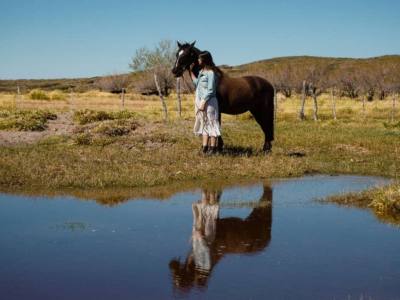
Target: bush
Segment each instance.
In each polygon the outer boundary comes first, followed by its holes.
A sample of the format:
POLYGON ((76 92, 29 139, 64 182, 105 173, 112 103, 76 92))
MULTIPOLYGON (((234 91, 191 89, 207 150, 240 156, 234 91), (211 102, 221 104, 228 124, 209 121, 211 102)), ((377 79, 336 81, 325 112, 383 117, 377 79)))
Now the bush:
POLYGON ((85 110, 81 110, 74 113, 74 120, 80 124, 82 125, 95 122, 107 120, 126 119, 132 118, 136 115, 135 114, 126 110, 123 111, 113 112, 97 111, 86 109, 85 110))
POLYGON ((57 118, 57 115, 46 110, 23 110, 19 111, 0 111, 0 130, 16 129, 20 131, 42 131, 46 129, 46 124, 48 120, 53 120, 57 118))
POLYGON ((390 222, 397 224, 400 222, 400 185, 398 182, 387 187, 381 188, 376 189, 373 193, 373 197, 371 201, 368 206, 372 208, 378 216, 382 216, 382 217, 390 222))
POLYGON ((48 94, 44 91, 39 89, 33 89, 35 90, 31 90, 29 94, 29 98, 33 100, 50 100, 50 98, 48 94))
POLYGON ((108 136, 112 137, 125 135, 134 130, 137 128, 137 124, 135 122, 124 120, 117 120, 117 122, 113 122, 103 123, 98 126, 95 130, 95 132, 107 135, 108 136))
POLYGON ((76 135, 75 135, 73 139, 74 140, 74 144, 79 145, 90 145, 92 142, 92 138, 90 134, 86 133, 80 133, 76 135))
POLYGON ((383 124, 386 129, 400 129, 400 121, 396 123, 390 123, 384 122, 383 124))
POLYGON ((59 90, 55 90, 51 92, 50 93, 49 95, 51 100, 66 100, 66 96, 65 93, 59 90))

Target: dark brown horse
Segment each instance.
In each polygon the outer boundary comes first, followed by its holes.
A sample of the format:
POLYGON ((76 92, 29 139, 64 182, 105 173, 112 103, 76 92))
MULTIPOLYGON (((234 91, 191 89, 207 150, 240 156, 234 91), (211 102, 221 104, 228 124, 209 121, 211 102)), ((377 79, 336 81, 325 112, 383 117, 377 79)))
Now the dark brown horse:
MULTIPOLYGON (((268 81, 263 78, 255 76, 247 76, 236 78, 231 78, 224 73, 218 84, 217 95, 220 115, 222 113, 235 115, 244 113, 250 111, 264 132, 265 138, 263 149, 266 152, 270 152, 272 145, 271 143, 274 139, 274 88, 268 81)), ((181 44, 178 41, 178 51, 176 55, 176 61, 172 73, 177 77, 182 76, 185 70, 189 70, 190 66, 194 63, 192 71, 197 78, 200 69, 198 63, 198 56, 201 51, 194 46, 194 42, 190 44, 189 43, 181 44)), ((218 142, 220 148, 223 144, 222 137, 218 142)), ((218 117, 221 123, 221 115, 218 117)))
POLYGON ((184 292, 188 292, 193 288, 203 288, 207 286, 208 280, 211 276, 213 268, 224 256, 231 254, 255 254, 264 251, 269 244, 271 239, 272 213, 272 202, 273 192, 270 186, 264 186, 263 194, 259 200, 258 204, 245 219, 234 217, 219 218, 218 214, 219 208, 219 198, 221 193, 217 191, 203 191, 203 196, 209 194, 199 202, 193 204, 193 217, 192 248, 186 259, 182 262, 178 259, 171 260, 169 265, 172 276, 174 289, 184 292))

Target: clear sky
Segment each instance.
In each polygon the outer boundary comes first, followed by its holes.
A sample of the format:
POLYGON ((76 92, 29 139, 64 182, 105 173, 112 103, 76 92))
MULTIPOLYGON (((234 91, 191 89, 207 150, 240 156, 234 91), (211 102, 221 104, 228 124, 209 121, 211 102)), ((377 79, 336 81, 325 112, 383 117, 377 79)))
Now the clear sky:
POLYGON ((217 64, 235 65, 262 59, 293 55, 305 55, 355 57, 368 57, 389 54, 400 54, 400 0, 274 0, 219 1, 215 0, 141 0, 107 0, 0 0, 0 79, 82 77, 130 71, 128 65, 136 49, 145 46, 150 48, 163 39, 186 41, 197 40, 197 46, 202 50, 210 50, 217 64))

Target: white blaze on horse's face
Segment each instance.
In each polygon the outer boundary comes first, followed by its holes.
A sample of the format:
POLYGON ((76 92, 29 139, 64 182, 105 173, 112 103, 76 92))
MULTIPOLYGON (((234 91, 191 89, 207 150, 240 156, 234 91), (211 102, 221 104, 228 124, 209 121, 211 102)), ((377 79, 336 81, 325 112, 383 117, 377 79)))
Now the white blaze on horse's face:
POLYGON ((175 68, 178 66, 178 63, 181 56, 184 52, 184 50, 180 50, 178 53, 178 56, 176 61, 175 68))

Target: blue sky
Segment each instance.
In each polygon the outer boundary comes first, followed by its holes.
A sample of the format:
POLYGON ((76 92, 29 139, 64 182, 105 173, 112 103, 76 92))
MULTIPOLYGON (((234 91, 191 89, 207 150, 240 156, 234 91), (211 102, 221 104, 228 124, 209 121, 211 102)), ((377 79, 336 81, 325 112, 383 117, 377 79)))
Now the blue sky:
POLYGON ((162 39, 186 41, 197 40, 197 46, 212 53, 217 64, 235 65, 262 59, 293 55, 307 55, 353 57, 368 57, 389 54, 400 54, 400 0, 347 0, 325 1, 297 0, 213 1, 209 0, 193 1, 169 0, 136 1, 70 0, 0 0, 0 79, 82 77, 130 71, 128 65, 135 50, 143 46, 152 47, 162 39))

